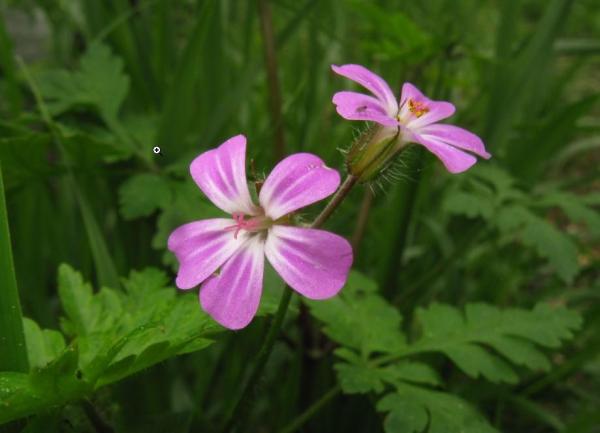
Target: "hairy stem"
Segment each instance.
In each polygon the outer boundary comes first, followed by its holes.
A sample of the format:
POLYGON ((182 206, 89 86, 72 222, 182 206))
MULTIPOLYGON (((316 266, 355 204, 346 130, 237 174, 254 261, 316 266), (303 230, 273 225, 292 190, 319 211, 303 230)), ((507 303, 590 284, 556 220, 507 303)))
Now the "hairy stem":
POLYGON ((293 420, 292 422, 282 429, 280 433, 292 433, 298 430, 308 421, 320 410, 326 405, 341 392, 341 387, 337 385, 331 389, 309 407, 300 415, 293 420))
MULTIPOLYGON (((245 427, 249 411, 251 408, 252 397, 258 381, 262 376, 264 369, 272 351, 275 341, 279 333, 289 305, 293 292, 289 286, 286 286, 282 294, 277 312, 271 320, 267 332, 256 357, 250 376, 237 400, 233 410, 225 426, 224 431, 234 432, 238 426, 245 427)), ((331 215, 334 211, 346 197, 358 179, 352 175, 348 175, 326 206, 316 218, 310 226, 312 228, 320 227, 331 215)))

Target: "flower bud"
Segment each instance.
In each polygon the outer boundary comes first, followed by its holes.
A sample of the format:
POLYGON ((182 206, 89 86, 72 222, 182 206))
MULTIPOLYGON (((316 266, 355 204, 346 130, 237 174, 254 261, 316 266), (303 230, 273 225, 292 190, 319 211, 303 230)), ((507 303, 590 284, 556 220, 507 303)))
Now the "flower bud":
POLYGON ((346 162, 349 173, 357 177, 360 182, 366 182, 372 180, 386 168, 407 143, 402 140, 402 135, 399 129, 380 126, 381 125, 373 125, 361 134, 353 144, 346 156, 346 162))

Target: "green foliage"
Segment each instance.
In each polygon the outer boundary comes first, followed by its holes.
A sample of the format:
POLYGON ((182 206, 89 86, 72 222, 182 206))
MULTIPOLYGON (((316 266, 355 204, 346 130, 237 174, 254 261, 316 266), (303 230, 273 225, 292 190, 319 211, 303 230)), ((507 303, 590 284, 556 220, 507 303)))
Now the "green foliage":
POLYGON ((24 317, 23 322, 28 356, 30 367, 40 369, 44 367, 59 356, 64 351, 66 346, 63 334, 55 330, 47 329, 42 330, 35 321, 24 317))
POLYGON ((433 54, 437 48, 432 36, 422 29, 417 23, 404 13, 397 11, 391 11, 387 8, 364 1, 352 0, 349 4, 356 14, 364 18, 360 23, 364 27, 363 34, 380 33, 378 38, 364 38, 360 41, 365 51, 372 52, 374 56, 382 60, 401 59, 410 63, 416 63, 425 59, 433 54))
POLYGON ((505 381, 514 383, 519 379, 512 369, 498 354, 516 364, 523 365, 533 370, 548 369, 550 365, 547 359, 536 345, 552 348, 559 347, 562 340, 573 338, 573 331, 581 327, 581 319, 578 314, 563 308, 553 308, 545 304, 538 304, 533 310, 513 309, 501 310, 488 304, 466 304, 464 315, 456 308, 448 305, 434 304, 427 308, 417 310, 418 321, 422 327, 422 336, 414 342, 408 350, 411 353, 434 351, 442 352, 467 374, 475 378, 480 375, 493 382, 505 381), (483 347, 491 347, 495 352, 486 351, 483 347))
MULTIPOLYGON (((0 358, 29 357, 30 371, 0 372, 0 421, 28 416, 26 431, 124 431, 133 433, 219 431, 245 381, 264 331, 260 320, 238 333, 224 333, 199 309, 197 295, 171 289, 159 267, 177 268, 175 257, 166 249, 168 235, 179 225, 195 220, 225 216, 197 188, 188 172, 191 159, 237 133, 248 135, 249 177, 262 178, 274 164, 272 103, 280 98, 286 153, 312 152, 343 173, 344 161, 338 150, 347 148, 364 123, 339 118, 330 99, 337 90, 364 90, 331 72, 330 64, 358 63, 383 76, 396 94, 404 81, 412 82, 433 99, 451 101, 457 113, 444 121, 479 134, 493 157, 458 175, 448 175, 436 158, 419 145, 409 149, 372 196, 363 195, 359 185, 327 222, 326 229, 354 240, 354 272, 340 297, 311 303, 308 312, 291 308, 252 404, 247 431, 296 431, 305 428, 313 432, 385 430, 389 432, 591 432, 599 423, 597 410, 600 386, 597 277, 600 224, 597 159, 599 144, 597 61, 599 25, 595 0, 449 1, 288 0, 268 1, 280 97, 276 98, 265 58, 269 28, 256 3, 234 0, 25 2, 9 1, 0 10, 0 150, 19 299, 28 318, 15 313, 14 300, 0 283, 0 302, 12 326, 0 326, 0 346, 4 348, 6 331, 24 329, 25 341, 13 340, 0 358), (61 266, 58 291, 53 277, 60 263, 69 263, 95 284, 90 285, 70 267, 61 266), (562 353, 552 353, 575 334, 562 353), (377 277, 378 286, 360 271, 377 277), (339 389, 350 396, 335 398, 339 389), (159 144, 162 156, 151 152, 159 144)), ((276 309, 283 281, 267 263, 260 315, 276 309)), ((306 223, 323 202, 297 216, 306 223)))
POLYGON ((488 304, 466 304, 464 312, 449 305, 436 304, 416 310, 416 323, 420 336, 409 343, 400 328, 401 317, 392 306, 377 294, 376 284, 354 270, 340 297, 327 301, 310 303, 311 310, 324 324, 324 332, 343 347, 336 349, 336 355, 343 360, 334 366, 344 393, 373 393, 383 396, 390 387, 396 390, 382 397, 377 406, 378 410, 389 412, 385 424, 386 432, 421 432, 428 424, 430 431, 443 432, 465 431, 469 432, 496 431, 468 404, 455 396, 427 388, 444 386, 436 371, 428 363, 405 359, 430 352, 443 353, 460 369, 473 378, 481 376, 490 381, 516 383, 519 376, 507 361, 535 370, 549 370, 550 362, 538 347, 558 348, 562 341, 573 337, 573 332, 581 327, 581 317, 573 311, 541 304, 530 310, 512 308, 503 310, 488 304))
POLYGON ((125 292, 104 288, 95 293, 78 272, 63 264, 59 269, 58 288, 65 316, 61 319, 61 327, 71 342, 66 348, 63 335, 55 330, 40 330, 37 324, 29 319, 25 319, 26 340, 32 368, 30 374, 0 373, 0 399, 5 408, 0 413, 0 422, 4 422, 85 397, 98 388, 121 379, 173 356, 203 349, 212 343, 214 335, 221 331, 220 327, 200 310, 196 296, 192 294, 178 295, 173 288, 168 287, 165 273, 151 268, 133 273, 124 282, 125 292))
POLYGON ((164 178, 157 175, 147 174, 140 174, 129 178, 121 187, 119 191, 120 197, 120 209, 121 213, 125 219, 134 219, 150 215, 159 208, 165 207, 169 204, 171 196, 171 191, 164 178))
POLYGON ((119 109, 129 91, 129 79, 123 72, 123 62, 111 52, 110 48, 102 44, 92 44, 81 58, 79 69, 74 72, 63 70, 47 71, 39 77, 41 94, 47 101, 49 108, 53 114, 59 114, 67 110, 83 105, 95 108, 102 117, 109 122, 114 121, 117 117, 119 109))
POLYGON ((373 282, 360 274, 360 273, 352 271, 344 291, 344 296, 340 296, 325 302, 311 302, 311 312, 326 324, 325 331, 331 338, 344 345, 358 350, 363 356, 367 356, 374 352, 385 352, 394 353, 402 349, 405 345, 404 337, 400 330, 401 317, 397 310, 388 304, 380 297, 375 294, 376 286, 373 282), (363 326, 368 322, 370 326, 363 326))
POLYGON ((446 393, 430 390, 406 384, 399 384, 394 392, 386 395, 377 403, 377 410, 388 413, 384 423, 385 433, 418 433, 426 431, 432 433, 454 433, 458 432, 471 433, 491 433, 498 432, 481 415, 462 399, 446 393))
POLYGON ((470 218, 480 218, 486 221, 499 232, 505 242, 518 242, 529 248, 538 256, 547 259, 555 272, 564 282, 572 282, 579 272, 580 268, 577 258, 578 252, 577 245, 573 239, 554 223, 548 220, 540 211, 548 211, 555 207, 560 207, 570 219, 576 222, 582 222, 587 225, 592 233, 596 234, 600 218, 597 212, 586 204, 586 196, 580 196, 560 190, 553 190, 543 195, 529 194, 516 186, 515 180, 507 173, 498 168, 480 167, 465 177, 464 181, 450 194, 446 196, 443 205, 445 211, 454 215, 463 215, 470 218))

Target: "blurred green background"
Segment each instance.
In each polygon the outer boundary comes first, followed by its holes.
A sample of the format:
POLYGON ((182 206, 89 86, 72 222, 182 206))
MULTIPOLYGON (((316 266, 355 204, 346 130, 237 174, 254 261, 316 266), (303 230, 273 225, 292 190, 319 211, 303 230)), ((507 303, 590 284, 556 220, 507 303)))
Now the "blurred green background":
MULTIPOLYGON (((252 158, 258 180, 285 154, 301 151, 315 152, 331 166, 344 171, 343 152, 364 126, 339 118, 330 99, 334 92, 352 88, 352 83, 331 73, 330 64, 360 63, 385 78, 396 91, 408 80, 436 99, 452 100, 458 113, 448 121, 480 134, 493 156, 465 174, 450 176, 436 159, 416 148, 404 154, 392 173, 369 187, 357 188, 325 226, 351 239, 355 247, 355 268, 378 284, 382 295, 402 313, 410 336, 414 310, 435 300, 458 306, 481 300, 501 307, 530 307, 541 300, 580 311, 585 325, 563 351, 553 355, 550 372, 527 374, 519 385, 480 384, 440 361, 435 365, 447 381, 446 389, 474 403, 497 430, 509 432, 600 432, 600 383, 599 284, 600 188, 600 4, 595 0, 270 0, 28 0, 0 2, 0 155, 18 290, 24 315, 46 328, 58 329, 61 312, 56 283, 58 265, 66 262, 96 286, 119 288, 130 270, 154 266, 174 274, 175 258, 165 250, 168 233, 183 222, 219 215, 191 181, 187 167, 194 156, 241 132, 248 137, 248 158, 252 158), (276 56, 264 56, 270 45, 276 56)), ((51 417, 56 431, 211 432, 222 421, 262 334, 263 319, 257 319, 246 331, 221 335, 217 343, 204 351, 171 359, 98 391, 87 400, 93 409, 74 402, 51 417)), ((313 319, 306 330, 292 313, 269 364, 252 409, 253 432, 276 432, 335 384, 332 349, 313 319)), ((381 417, 369 396, 337 396, 302 427, 305 432, 383 432, 381 417)), ((315 205, 302 216, 309 222, 318 209, 315 205)))

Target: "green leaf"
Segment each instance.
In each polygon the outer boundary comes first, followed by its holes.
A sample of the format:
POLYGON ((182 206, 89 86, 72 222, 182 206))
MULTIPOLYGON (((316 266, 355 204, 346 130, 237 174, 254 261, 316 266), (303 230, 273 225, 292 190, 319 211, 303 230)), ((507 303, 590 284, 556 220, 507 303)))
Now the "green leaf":
POLYGON ((84 282, 83 277, 67 265, 63 264, 59 266, 58 287, 58 292, 66 317, 61 321, 61 325, 64 331, 67 335, 77 335, 84 336, 91 332, 95 326, 101 315, 100 305, 94 301, 91 285, 84 282))
POLYGON ((35 321, 28 318, 23 318, 23 322, 29 362, 31 368, 39 368, 43 367, 59 356, 65 348, 65 341, 63 335, 58 331, 46 329, 42 331, 35 321))
POLYGON ((524 244, 535 249, 538 255, 547 259, 560 277, 566 282, 571 282, 580 270, 577 260, 577 248, 571 239, 552 224, 536 215, 525 207, 518 205, 504 206, 498 213, 496 223, 501 232, 513 236, 524 244))
POLYGON ((357 365, 342 363, 335 364, 335 366, 340 384, 344 392, 349 394, 375 392, 382 392, 384 388, 380 372, 376 369, 369 368, 368 366, 362 365, 357 365))
POLYGON ((536 345, 552 348, 559 347, 561 341, 573 337, 572 332, 581 326, 581 317, 575 312, 562 308, 553 308, 545 304, 539 304, 531 311, 520 309, 510 309, 502 310, 487 304, 467 304, 464 313, 449 305, 432 304, 428 309, 418 309, 417 314, 418 320, 422 327, 422 337, 407 349, 410 353, 431 352, 442 352, 467 374, 473 377, 483 376, 493 382, 516 382, 518 378, 509 364, 495 353, 500 354, 510 362, 536 369, 547 369, 549 364, 546 358, 536 345), (495 352, 489 351, 481 345, 493 348, 495 352))
POLYGON ((438 386, 442 384, 441 380, 438 374, 433 368, 426 364, 420 362, 405 361, 393 364, 386 367, 380 368, 382 378, 387 382, 392 384, 396 384, 400 381, 403 381, 434 386, 438 386))
POLYGON ((399 383, 396 392, 388 394, 378 401, 377 410, 390 413, 385 418, 384 426, 386 433, 420 433, 426 431, 430 433, 491 433, 498 432, 482 416, 465 401, 455 396, 445 393, 426 389, 404 383, 399 383))
MULTIPOLYGON (((348 394, 373 392, 380 393, 384 390, 384 383, 390 384, 395 386, 402 382, 408 382, 433 386, 437 386, 441 384, 441 380, 435 371, 429 365, 418 362, 405 361, 393 364, 383 367, 377 367, 361 359, 352 358, 354 359, 348 359, 349 363, 337 363, 335 367, 342 390, 348 394)), ((340 356, 339 349, 335 354, 340 356)))
POLYGON ((164 178, 160 176, 152 174, 139 174, 131 177, 121 185, 119 191, 120 211, 122 216, 128 220, 150 215, 159 208, 167 206, 171 199, 171 191, 168 184, 164 178))
POLYGON ((77 352, 73 346, 66 350, 56 359, 45 367, 40 369, 35 369, 29 374, 6 372, 0 372, 0 423, 6 422, 46 410, 51 407, 64 404, 71 400, 92 391, 91 384, 80 378, 77 372, 77 352))
POLYGON ((50 71, 40 75, 39 80, 40 90, 51 112, 57 114, 80 105, 92 106, 96 108, 104 119, 110 121, 114 120, 117 116, 119 109, 129 90, 129 79, 123 72, 123 63, 121 59, 113 55, 109 47, 101 44, 92 44, 81 58, 79 70, 72 72, 61 70, 50 71))
MULTIPOLYGON (((215 335, 224 329, 201 310, 195 293, 178 294, 174 288, 167 286, 169 280, 163 272, 152 268, 133 273, 123 283, 125 292, 104 288, 95 294, 91 286, 75 271, 66 264, 59 267, 59 294, 66 316, 62 321, 63 329, 75 338, 66 350, 62 336, 55 331, 43 331, 32 321, 25 321, 28 349, 35 367, 30 374, 0 373, 0 404, 5 406, 0 412, 0 422, 9 421, 84 397, 100 387, 126 377, 176 355, 199 350, 212 344, 215 335)), ((273 310, 263 309, 262 314, 273 310)))
POLYGON ((588 230, 595 236, 600 236, 600 214, 595 210, 588 206, 586 202, 586 196, 581 196, 563 191, 549 191, 544 194, 539 201, 541 205, 548 206, 555 206, 561 208, 570 219, 575 222, 582 222, 586 224, 588 230))
POLYGON ((463 215, 470 218, 481 217, 485 219, 490 219, 494 211, 493 204, 489 198, 463 191, 455 191, 446 195, 443 204, 444 211, 450 214, 457 215, 463 215))
POLYGON ((376 286, 373 281, 356 271, 351 271, 347 283, 340 295, 325 301, 308 301, 312 314, 325 323, 324 331, 328 336, 341 344, 359 350, 366 356, 373 352, 395 353, 405 347, 405 338, 400 329, 402 318, 398 311, 375 292, 376 286))

